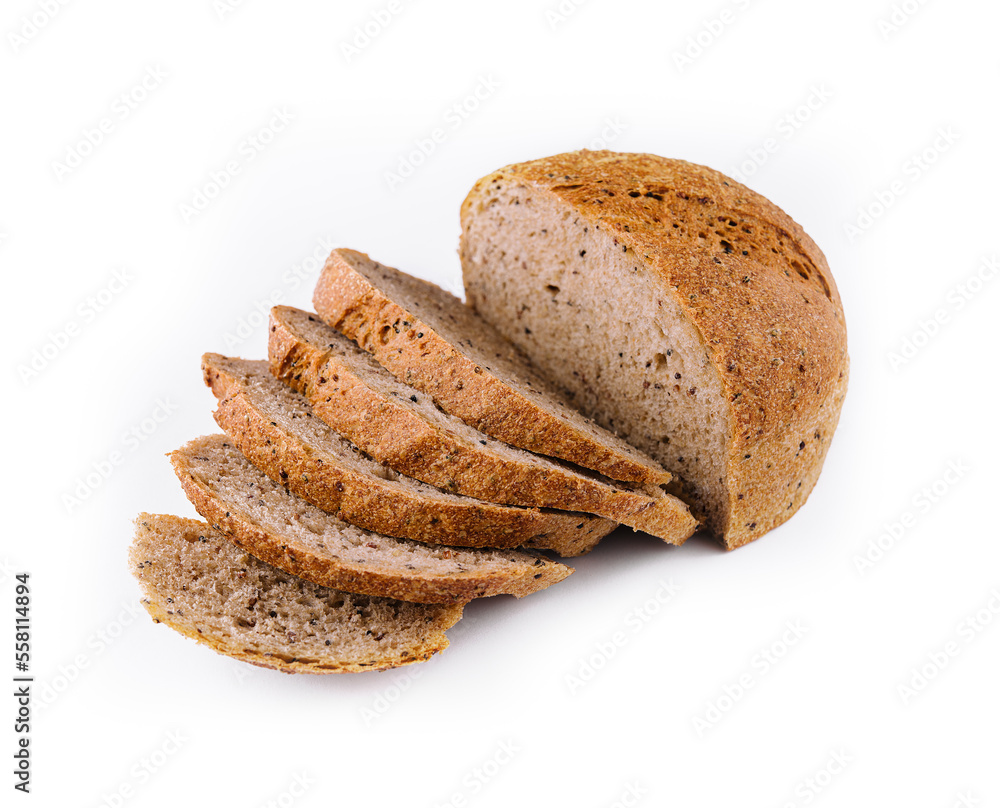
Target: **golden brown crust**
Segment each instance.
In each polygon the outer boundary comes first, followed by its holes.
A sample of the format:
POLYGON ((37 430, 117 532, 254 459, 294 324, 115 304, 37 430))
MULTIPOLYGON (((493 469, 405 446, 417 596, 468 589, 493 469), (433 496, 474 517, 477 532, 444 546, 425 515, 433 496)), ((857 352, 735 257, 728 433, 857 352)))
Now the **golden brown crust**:
POLYGON ((544 506, 596 514, 647 532, 673 544, 681 544, 695 531, 697 524, 685 505, 671 495, 654 495, 612 487, 598 480, 575 473, 565 473, 557 466, 540 467, 512 463, 491 451, 456 440, 399 403, 368 386, 335 354, 298 338, 279 306, 272 314, 269 343, 269 358, 273 374, 306 396, 317 416, 381 463, 410 476, 449 491, 489 501, 526 506, 544 506))
POLYGON ((731 517, 723 538, 730 549, 752 540, 788 519, 807 497, 818 476, 838 420, 848 378, 847 336, 840 296, 823 254, 798 224, 767 199, 712 169, 652 155, 581 151, 509 166, 480 179, 462 205, 463 232, 489 189, 514 183, 552 195, 586 222, 604 230, 638 262, 652 268, 656 294, 670 295, 701 332, 730 401, 732 427, 727 464, 731 517))
POLYGON ((470 570, 448 576, 423 574, 417 570, 400 573, 383 572, 375 569, 363 569, 349 563, 318 555, 309 547, 268 531, 245 515, 228 509, 203 481, 189 471, 182 449, 169 455, 175 472, 189 501, 214 529, 257 558, 277 568, 308 581, 347 592, 421 603, 465 603, 475 598, 506 594, 522 597, 541 590, 567 577, 573 569, 538 556, 534 566, 505 573, 486 573, 470 570))
POLYGON ((386 535, 460 547, 488 547, 504 549, 525 545, 537 549, 552 549, 565 556, 585 554, 616 524, 587 515, 506 506, 477 500, 459 501, 431 499, 388 481, 350 469, 339 463, 337 457, 310 445, 272 421, 255 406, 240 380, 230 375, 217 361, 219 355, 205 354, 201 365, 207 382, 220 401, 214 418, 242 454, 269 477, 309 502, 350 523, 386 535))
MULTIPOLYGON (((452 346, 430 326, 402 308, 364 278, 335 250, 328 259, 314 293, 314 306, 323 319, 363 347, 398 378, 432 396, 442 408, 485 433, 526 450, 557 457, 594 470, 612 479, 655 485, 667 484, 672 476, 648 458, 632 457, 617 451, 568 422, 559 414, 545 410, 452 346)), ((463 305, 456 297, 455 306, 463 305)))

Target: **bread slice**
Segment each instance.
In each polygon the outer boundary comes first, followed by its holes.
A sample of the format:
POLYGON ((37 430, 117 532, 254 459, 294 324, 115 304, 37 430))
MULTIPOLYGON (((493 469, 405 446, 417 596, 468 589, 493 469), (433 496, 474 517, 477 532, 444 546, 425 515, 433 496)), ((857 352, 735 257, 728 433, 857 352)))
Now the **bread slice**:
POLYGON ((346 593, 304 581, 254 558, 200 521, 145 513, 136 518, 136 533, 129 555, 131 568, 143 591, 142 603, 152 618, 220 653, 248 663, 289 673, 327 674, 386 669, 423 661, 449 645, 444 632, 458 621, 463 611, 461 605, 424 605, 346 593))
POLYGON ((652 485, 649 491, 635 491, 492 439, 456 418, 440 411, 429 396, 400 382, 347 338, 306 312, 286 307, 272 309, 269 339, 269 357, 273 374, 304 393, 316 415, 381 463, 430 484, 479 499, 525 506, 546 506, 597 514, 650 533, 678 545, 694 532, 696 523, 683 503, 652 485))
POLYGON ((589 515, 499 505, 446 492, 399 474, 369 458, 318 419, 302 395, 275 379, 269 372, 267 362, 232 359, 210 353, 202 356, 203 377, 220 401, 214 418, 236 447, 253 465, 300 497, 350 523, 386 535, 454 546, 508 548, 524 545, 536 549, 551 549, 567 557, 589 552, 617 523, 589 515))
POLYGON ((402 381, 432 396, 441 408, 487 434, 520 448, 566 460, 597 471, 612 479, 658 485, 668 483, 671 476, 654 460, 582 416, 528 361, 513 345, 457 298, 438 287, 382 265, 354 250, 338 249, 331 252, 314 291, 314 304, 322 319, 359 344, 402 381))
POLYGON ((302 500, 252 466, 223 435, 198 438, 170 455, 173 467, 190 501, 212 526, 262 560, 285 571, 315 583, 355 593, 425 603, 462 603, 475 598, 499 594, 528 595, 563 579, 573 570, 540 556, 519 551, 451 548, 389 537, 348 524, 302 500))
POLYGON ((462 206, 461 254, 467 302, 570 395, 575 406, 676 472, 691 507, 730 548, 749 542, 788 519, 805 501, 817 479, 836 427, 847 384, 849 362, 842 304, 824 255, 798 224, 768 200, 712 169, 650 155, 584 151, 508 166, 479 180, 462 206))

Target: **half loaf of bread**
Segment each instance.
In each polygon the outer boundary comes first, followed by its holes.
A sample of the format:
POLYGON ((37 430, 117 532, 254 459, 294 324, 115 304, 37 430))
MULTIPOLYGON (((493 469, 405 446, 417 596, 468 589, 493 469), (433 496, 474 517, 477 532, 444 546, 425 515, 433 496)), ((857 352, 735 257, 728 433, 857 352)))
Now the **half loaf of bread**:
MULTIPOLYGON (((824 255, 798 224, 767 199, 710 168, 651 155, 581 151, 509 166, 480 179, 462 205, 461 256, 467 301, 480 316, 515 344, 587 414, 672 470, 693 510, 731 548, 753 540, 785 521, 803 504, 817 480, 837 424, 848 381, 847 337, 840 296, 824 255)), ((390 333, 383 352, 408 341, 390 333)), ((378 345, 381 331, 363 334, 368 343, 378 345)), ((328 313, 350 321, 353 309, 341 314, 331 306, 328 313)), ((321 289, 317 299, 333 297, 321 289)))

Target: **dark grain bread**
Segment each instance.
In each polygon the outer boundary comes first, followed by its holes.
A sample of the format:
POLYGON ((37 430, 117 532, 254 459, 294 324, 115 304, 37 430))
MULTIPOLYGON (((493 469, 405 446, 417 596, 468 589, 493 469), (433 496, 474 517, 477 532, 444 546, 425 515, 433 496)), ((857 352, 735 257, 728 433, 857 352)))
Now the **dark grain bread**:
POLYGON ((254 558, 200 521, 140 513, 129 556, 131 569, 143 592, 142 604, 154 619, 218 652, 244 662, 289 673, 321 674, 381 670, 423 661, 449 645, 444 632, 458 621, 463 611, 461 605, 425 605, 345 593, 302 580, 254 558))
POLYGON ((500 594, 527 595, 562 580, 573 570, 535 554, 519 551, 452 548, 384 536, 346 523, 308 503, 263 474, 240 454, 224 435, 198 438, 170 455, 173 467, 190 501, 211 526, 262 560, 312 582, 351 592, 423 603, 460 603, 476 598, 500 594))
POLYGON ((340 248, 331 253, 314 290, 314 306, 323 319, 371 353, 400 380, 432 396, 442 409, 486 434, 521 448, 570 461, 597 471, 612 479, 658 485, 668 483, 671 476, 654 460, 582 416, 515 347, 456 297, 435 286, 373 261, 367 255, 340 248))
POLYGON ((506 167, 479 180, 462 206, 461 256, 468 303, 567 392, 575 406, 661 462, 678 476, 682 494, 729 548, 745 544, 785 521, 802 505, 817 480, 839 417, 848 377, 846 330, 840 297, 823 253, 795 222, 768 200, 710 168, 644 154, 578 152, 506 167))
POLYGON ((652 534, 679 545, 695 530, 696 523, 683 503, 652 485, 648 491, 634 490, 492 439, 456 418, 438 410, 430 396, 397 380, 350 340, 305 311, 277 306, 271 313, 269 357, 273 374, 304 393, 317 416, 380 462, 396 470, 443 489, 491 501, 523 506, 545 506, 597 514, 652 534))
POLYGON ((304 397, 270 375, 267 362, 232 359, 211 353, 203 355, 202 366, 205 380, 220 401, 214 417, 241 453, 261 471, 302 498, 345 521, 385 535, 454 546, 508 548, 524 545, 536 549, 552 549, 567 557, 588 552, 616 523, 589 515, 505 506, 446 492, 397 473, 366 456, 317 417, 304 397))

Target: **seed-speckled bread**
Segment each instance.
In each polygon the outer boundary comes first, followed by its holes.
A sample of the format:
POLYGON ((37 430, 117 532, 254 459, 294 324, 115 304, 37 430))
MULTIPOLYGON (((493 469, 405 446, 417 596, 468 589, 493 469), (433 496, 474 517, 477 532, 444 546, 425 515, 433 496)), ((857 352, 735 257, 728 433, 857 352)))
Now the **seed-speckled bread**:
POLYGON ((493 439, 438 409, 428 395, 400 382, 351 341, 309 313, 286 307, 276 307, 271 314, 269 357, 273 374, 304 393, 316 415, 381 463, 430 484, 479 499, 525 506, 546 506, 597 514, 652 534, 678 545, 692 534, 697 524, 684 504, 653 485, 648 492, 631 490, 493 439))
POLYGON ((480 179, 462 206, 461 254, 467 302, 567 392, 576 406, 677 473, 691 507, 730 548, 749 542, 785 521, 803 504, 817 479, 836 426, 847 385, 849 361, 842 304, 824 255, 798 224, 768 200, 710 168, 649 155, 582 151, 509 166, 480 179))
POLYGON ((304 501, 263 474, 240 454, 224 435, 199 438, 170 454, 173 467, 190 501, 211 526, 265 562, 310 581, 349 592, 423 603, 461 603, 475 598, 501 594, 528 595, 561 580, 573 572, 569 567, 534 554, 520 551, 454 548, 389 537, 350 525, 304 501))
POLYGON ((552 549, 565 556, 584 554, 616 526, 614 522, 588 515, 499 505, 449 493, 399 474, 367 457, 315 416, 304 397, 270 375, 267 362, 233 359, 210 353, 202 356, 203 377, 220 401, 214 418, 239 450, 257 468, 304 499, 350 523, 386 535, 454 546, 508 548, 524 545, 536 549, 552 549))
POLYGON ((346 593, 304 581, 254 558, 200 521, 143 513, 136 519, 136 534, 129 553, 132 572, 143 590, 142 602, 152 618, 220 653, 248 663, 285 672, 323 674, 381 670, 423 661, 449 645, 444 632, 458 621, 463 611, 461 605, 425 605, 346 593))
POLYGON ((366 254, 339 248, 330 254, 314 292, 314 305, 321 318, 359 344, 402 381, 432 396, 441 408, 488 435, 524 449, 570 461, 597 471, 611 479, 659 485, 670 481, 670 475, 654 460, 582 416, 527 360, 525 356, 457 298, 438 287, 371 260, 366 254))

